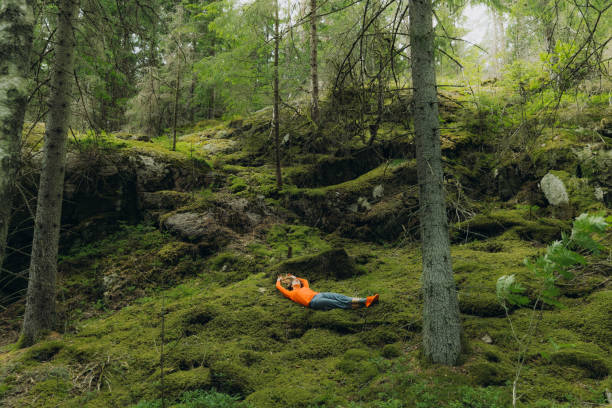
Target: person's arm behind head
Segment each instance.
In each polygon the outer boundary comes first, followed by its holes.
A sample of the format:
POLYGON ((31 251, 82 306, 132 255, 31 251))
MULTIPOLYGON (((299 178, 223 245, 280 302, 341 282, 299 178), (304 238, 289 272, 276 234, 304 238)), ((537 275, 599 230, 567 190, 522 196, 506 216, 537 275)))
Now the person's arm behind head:
POLYGON ((285 297, 290 298, 290 291, 283 287, 280 282, 281 278, 280 277, 277 279, 276 286, 276 287, 285 297))

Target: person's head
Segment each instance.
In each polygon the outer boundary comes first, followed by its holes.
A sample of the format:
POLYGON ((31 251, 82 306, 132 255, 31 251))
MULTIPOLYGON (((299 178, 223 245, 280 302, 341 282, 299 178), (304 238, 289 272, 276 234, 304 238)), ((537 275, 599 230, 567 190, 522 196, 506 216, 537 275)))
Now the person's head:
POLYGON ((288 290, 292 290, 293 288, 293 278, 289 275, 281 275, 280 278, 281 285, 286 289, 288 290))
POLYGON ((285 275, 281 275, 281 279, 280 281, 282 286, 288 290, 292 290, 295 285, 301 286, 301 282, 296 278, 291 275, 287 274, 285 275))

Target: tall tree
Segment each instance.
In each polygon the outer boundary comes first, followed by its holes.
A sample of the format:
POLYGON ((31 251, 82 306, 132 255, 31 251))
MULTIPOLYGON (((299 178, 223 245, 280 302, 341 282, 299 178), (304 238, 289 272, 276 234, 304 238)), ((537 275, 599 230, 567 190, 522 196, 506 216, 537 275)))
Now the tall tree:
POLYGON ((317 0, 310 0, 310 62, 311 84, 311 110, 312 119, 318 126, 319 122, 319 94, 318 73, 317 50, 318 43, 317 28, 317 0))
POLYGON ((29 59, 34 21, 31 2, 26 0, 3 0, 0 4, 0 204, 0 259, 0 271, 5 257, 6 243, 11 212, 14 184, 19 165, 20 147, 21 136, 28 95, 27 82, 26 76, 29 70, 29 59))
POLYGON ((451 365, 457 362, 460 352, 460 324, 458 299, 452 272, 442 168, 434 53, 434 31, 432 21, 432 0, 411 0, 409 13, 410 23, 411 65, 414 94, 414 124, 416 144, 419 191, 423 273, 422 278, 424 301, 423 318, 423 344, 425 356, 433 362, 451 365))
POLYGON ((275 15, 274 22, 274 60, 273 83, 273 126, 275 149, 276 179, 277 187, 282 189, 282 179, 280 159, 280 129, 279 106, 280 102, 279 89, 279 72, 278 68, 279 62, 279 54, 280 32, 279 28, 280 24, 279 15, 279 7, 278 0, 274 0, 274 11, 275 15))
POLYGON ((72 27, 73 19, 78 9, 77 0, 59 0, 54 63, 51 82, 51 91, 48 103, 49 107, 43 151, 43 163, 38 192, 37 207, 31 256, 26 306, 21 343, 24 347, 34 344, 41 336, 43 331, 52 328, 54 323, 56 290, 57 258, 65 171, 67 132, 69 120, 71 87, 74 63, 74 51, 75 45, 72 27))

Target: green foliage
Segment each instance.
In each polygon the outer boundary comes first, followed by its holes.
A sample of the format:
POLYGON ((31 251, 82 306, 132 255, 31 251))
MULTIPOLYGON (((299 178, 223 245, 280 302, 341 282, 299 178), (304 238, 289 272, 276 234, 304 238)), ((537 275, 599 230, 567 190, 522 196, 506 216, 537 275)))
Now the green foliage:
POLYGON ((448 406, 450 408, 501 408, 506 407, 505 402, 502 396, 502 390, 487 388, 475 388, 464 386, 459 389, 460 399, 451 402, 448 406))
MULTIPOLYGON (((583 250, 596 254, 604 247, 594 239, 594 234, 603 234, 609 226, 604 217, 583 213, 574 222, 571 235, 562 234, 562 240, 554 242, 547 247, 545 254, 538 257, 533 262, 526 258, 524 262, 534 279, 538 283, 537 292, 538 299, 547 304, 559 307, 563 305, 557 300, 561 292, 557 286, 559 279, 571 280, 574 276, 572 269, 578 265, 585 265, 587 261, 584 256, 570 249, 583 250)), ((512 305, 523 306, 529 303, 528 298, 522 295, 526 289, 517 282, 514 275, 504 275, 497 280, 496 293, 502 304, 508 303, 512 305)))
MULTIPOLYGON (((173 402, 167 402, 172 405, 166 405, 172 408, 247 408, 251 406, 247 403, 243 402, 237 397, 222 393, 214 389, 210 390, 202 390, 188 391, 182 394, 180 398, 173 402)), ((162 403, 161 399, 151 401, 142 401, 131 407, 134 408, 162 408, 162 403)))
POLYGON ((511 275, 505 275, 501 277, 497 280, 496 287, 496 292, 498 299, 502 301, 502 302, 507 301, 514 305, 525 305, 529 303, 529 299, 525 296, 519 294, 524 293, 525 289, 520 283, 516 282, 516 278, 514 274, 511 275))

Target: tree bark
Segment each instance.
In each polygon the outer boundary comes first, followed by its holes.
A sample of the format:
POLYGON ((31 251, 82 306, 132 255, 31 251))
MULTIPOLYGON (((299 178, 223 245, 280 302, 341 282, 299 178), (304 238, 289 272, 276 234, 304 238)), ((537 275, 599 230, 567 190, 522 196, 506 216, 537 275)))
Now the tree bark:
POLYGON ((31 2, 24 0, 2 0, 0 7, 0 204, 0 259, 0 272, 5 256, 7 239, 11 213, 14 185, 20 163, 20 143, 28 95, 27 82, 26 76, 29 71, 29 59, 32 42, 33 25, 34 21, 31 2))
POLYGON ((414 90, 414 121, 419 189, 423 273, 422 278, 424 300, 423 317, 423 345, 425 357, 433 362, 450 365, 456 364, 460 353, 460 325, 458 299, 452 274, 450 247, 444 190, 439 131, 438 104, 436 86, 431 0, 410 0, 410 31, 412 79, 414 90))
POLYGON ((319 106, 319 95, 318 72, 317 49, 318 42, 317 31, 317 0, 310 0, 310 7, 311 11, 310 20, 310 61, 311 83, 312 92, 311 93, 311 111, 312 119, 318 126, 320 117, 319 106))
POLYGON ((279 44, 280 40, 279 25, 279 7, 278 0, 275 0, 274 40, 274 59, 273 82, 273 92, 274 96, 273 109, 273 125, 275 149, 276 177, 277 187, 282 189, 282 179, 280 159, 280 155, 279 114, 279 74, 278 70, 279 58, 279 44))
POLYGON ((72 29, 72 21, 78 10, 78 3, 74 0, 59 0, 58 25, 56 33, 55 59, 53 67, 49 108, 43 152, 43 163, 38 192, 37 207, 28 284, 27 299, 21 343, 22 347, 30 346, 40 339, 44 331, 54 328, 57 260, 66 158, 66 146, 70 109, 70 99, 74 61, 74 39, 72 29))
POLYGON ((180 78, 181 64, 180 57, 177 53, 178 63, 176 78, 176 85, 174 102, 173 125, 173 136, 172 151, 176 151, 176 142, 177 122, 178 108, 178 104, 180 85, 180 78))

